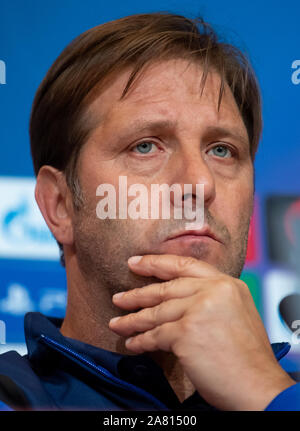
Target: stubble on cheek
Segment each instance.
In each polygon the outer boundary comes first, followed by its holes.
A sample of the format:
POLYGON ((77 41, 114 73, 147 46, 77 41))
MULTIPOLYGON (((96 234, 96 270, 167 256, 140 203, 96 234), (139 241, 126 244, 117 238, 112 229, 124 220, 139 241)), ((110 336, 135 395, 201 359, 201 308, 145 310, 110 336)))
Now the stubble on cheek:
POLYGON ((228 255, 227 261, 221 270, 225 273, 231 276, 236 278, 240 278, 245 262, 247 251, 248 238, 250 221, 252 212, 252 205, 248 206, 245 205, 241 213, 235 215, 240 219, 235 232, 231 234, 231 241, 227 251, 228 255))
POLYGON ((74 224, 74 233, 76 253, 80 270, 87 282, 93 285, 99 286, 98 288, 108 289, 111 295, 118 292, 144 286, 145 285, 162 281, 154 277, 143 277, 133 273, 129 268, 127 262, 129 258, 134 255, 147 253, 147 230, 149 230, 148 237, 151 237, 150 230, 153 231, 144 221, 134 220, 116 220, 110 219, 100 220, 96 217, 80 215, 74 224))
POLYGON ((231 242, 230 250, 228 250, 228 258, 224 265, 221 265, 220 270, 226 274, 236 278, 239 278, 242 272, 245 262, 246 255, 247 251, 247 247, 248 233, 249 223, 247 220, 239 231, 238 237, 231 242))

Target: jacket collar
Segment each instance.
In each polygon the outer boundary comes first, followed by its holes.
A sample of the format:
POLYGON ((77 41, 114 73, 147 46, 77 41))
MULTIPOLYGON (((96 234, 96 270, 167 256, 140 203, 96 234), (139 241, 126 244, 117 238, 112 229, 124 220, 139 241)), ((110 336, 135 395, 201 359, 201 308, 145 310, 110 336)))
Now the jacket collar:
POLYGON ((27 345, 28 357, 30 361, 38 366, 45 360, 49 359, 49 350, 41 340, 44 335, 56 342, 64 346, 67 346, 83 356, 92 358, 95 363, 103 366, 114 374, 118 374, 118 362, 125 356, 120 354, 102 349, 68 337, 63 336, 60 331, 63 319, 46 316, 38 312, 30 312, 25 315, 24 325, 26 345, 27 345))
MULTIPOLYGON (((37 364, 41 362, 41 357, 45 355, 49 356, 49 351, 41 341, 42 336, 46 336, 49 338, 62 345, 66 345, 79 353, 92 358, 96 363, 103 366, 116 376, 118 373, 118 365, 120 360, 125 357, 132 358, 134 357, 131 355, 124 355, 109 351, 84 343, 80 341, 63 336, 59 330, 62 324, 63 319, 51 317, 47 317, 38 312, 30 312, 25 315, 25 320, 24 324, 25 330, 25 336, 29 360, 37 364)), ((278 361, 286 355, 292 346, 287 342, 281 342, 279 343, 272 343, 271 346, 275 356, 278 361)), ((145 355, 134 355, 140 357, 145 355)))

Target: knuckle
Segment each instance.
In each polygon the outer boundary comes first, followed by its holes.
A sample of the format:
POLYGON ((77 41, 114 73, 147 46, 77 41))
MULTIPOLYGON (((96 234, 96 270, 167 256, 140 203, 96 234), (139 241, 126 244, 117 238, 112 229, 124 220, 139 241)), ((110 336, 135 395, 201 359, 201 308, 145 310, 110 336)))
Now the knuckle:
POLYGON ((149 256, 144 256, 145 259, 148 259, 146 261, 149 266, 153 268, 156 268, 157 267, 158 259, 157 261, 157 256, 155 255, 147 255, 149 256))
POLYGON ((129 326, 130 327, 134 325, 136 321, 136 317, 135 313, 131 313, 126 316, 127 326, 129 326))
POLYGON ((215 312, 216 306, 215 296, 209 295, 205 295, 201 300, 201 307, 202 313, 208 314, 213 313, 215 312))
POLYGON ((183 269, 185 269, 195 264, 195 260, 194 258, 189 256, 187 257, 182 256, 178 256, 177 261, 177 267, 182 270, 183 269))
POLYGON ((160 313, 162 306, 161 308, 161 304, 151 308, 151 322, 153 325, 157 323, 159 320, 160 313))
POLYGON ((218 291, 219 290, 214 288, 204 291, 198 291, 195 295, 195 301, 190 310, 193 316, 193 318, 200 322, 202 317, 206 316, 210 314, 215 314, 216 310, 220 303, 224 303, 222 292, 218 291))
POLYGON ((149 310, 150 309, 146 308, 144 309, 143 309, 138 312, 140 321, 146 322, 146 323, 150 321, 152 321, 152 315, 151 311, 149 314, 149 310))
POLYGON ((185 336, 194 332, 195 330, 196 323, 194 318, 192 314, 188 314, 182 318, 181 323, 181 332, 183 336, 185 336))
POLYGON ((229 279, 225 278, 223 278, 219 280, 217 284, 219 289, 225 294, 229 294, 233 293, 237 290, 236 287, 235 283, 234 283, 229 279))
POLYGON ((162 331, 162 327, 160 326, 158 326, 154 328, 151 331, 151 337, 156 339, 160 338, 162 331))
POLYGON ((130 291, 130 296, 134 299, 139 299, 140 295, 140 289, 136 288, 134 288, 134 289, 130 291))
POLYGON ((154 307, 142 309, 139 313, 141 319, 147 327, 151 327, 155 326, 156 323, 158 318, 159 311, 158 307, 160 306, 154 306, 154 307))
POLYGON ((162 283, 159 285, 158 294, 158 298, 161 302, 162 301, 165 299, 166 289, 166 283, 162 283))
POLYGON ((164 301, 168 296, 168 291, 171 284, 172 286, 172 280, 164 282, 163 282, 159 284, 158 293, 157 291, 158 298, 160 301, 164 301))
POLYGON ((238 280, 234 280, 229 278, 227 279, 221 279, 218 285, 219 289, 218 295, 219 293, 219 297, 223 299, 224 300, 228 299, 227 300, 231 302, 240 303, 244 296, 240 287, 241 286, 238 282, 238 280))

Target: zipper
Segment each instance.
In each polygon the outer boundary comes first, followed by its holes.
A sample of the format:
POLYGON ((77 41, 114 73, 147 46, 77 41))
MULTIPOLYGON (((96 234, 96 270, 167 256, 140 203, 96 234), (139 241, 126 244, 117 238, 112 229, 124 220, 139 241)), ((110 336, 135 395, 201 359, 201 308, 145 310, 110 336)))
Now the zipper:
POLYGON ((161 409, 170 410, 164 404, 152 395, 144 390, 132 384, 119 379, 107 370, 101 366, 97 365, 68 347, 64 346, 41 333, 41 341, 67 356, 71 356, 79 361, 89 368, 99 373, 107 379, 111 381, 117 386, 130 391, 143 397, 150 401, 156 405, 161 409))

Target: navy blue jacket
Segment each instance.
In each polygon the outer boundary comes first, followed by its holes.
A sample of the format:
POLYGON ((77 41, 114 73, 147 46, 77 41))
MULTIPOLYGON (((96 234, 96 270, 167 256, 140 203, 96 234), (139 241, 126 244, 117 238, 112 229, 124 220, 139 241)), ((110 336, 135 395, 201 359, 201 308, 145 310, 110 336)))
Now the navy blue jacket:
MULTIPOLYGON (((51 318, 38 313, 28 313, 25 317, 25 333, 28 355, 22 356, 13 350, 0 355, 0 409, 5 410, 160 410, 216 410, 203 400, 197 392, 181 403, 166 379, 162 370, 147 354, 137 355, 123 355, 101 349, 64 336, 60 333, 59 329, 62 323, 62 319, 51 318)), ((275 398, 267 409, 272 410, 285 410, 287 405, 293 407, 288 409, 295 410, 300 408, 300 384, 296 384, 275 398)), ((278 360, 282 358, 288 351, 291 346, 287 343, 276 343, 271 345, 278 360)))

